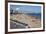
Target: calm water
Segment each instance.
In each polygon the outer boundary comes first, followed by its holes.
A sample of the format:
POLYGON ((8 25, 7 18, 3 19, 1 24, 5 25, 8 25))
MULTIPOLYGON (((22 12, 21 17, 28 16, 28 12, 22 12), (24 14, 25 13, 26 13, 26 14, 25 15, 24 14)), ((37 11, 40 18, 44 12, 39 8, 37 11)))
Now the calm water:
POLYGON ((41 16, 41 14, 39 13, 35 14, 37 13, 31 13, 33 14, 30 13, 25 14, 27 15, 31 16, 29 15, 36 16, 41 16))
POLYGON ((41 14, 39 13, 35 14, 37 13, 33 13, 31 14, 32 13, 27 13, 26 15, 34 17, 37 19, 41 19, 41 14))

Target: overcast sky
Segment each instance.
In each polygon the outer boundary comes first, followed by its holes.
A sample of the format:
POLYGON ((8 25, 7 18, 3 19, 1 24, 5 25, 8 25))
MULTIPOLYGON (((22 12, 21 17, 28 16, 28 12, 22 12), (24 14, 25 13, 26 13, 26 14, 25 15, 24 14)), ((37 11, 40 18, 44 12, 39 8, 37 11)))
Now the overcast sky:
POLYGON ((15 10, 20 10, 27 13, 40 13, 41 11, 41 6, 35 6, 23 5, 10 5, 10 9, 15 10))

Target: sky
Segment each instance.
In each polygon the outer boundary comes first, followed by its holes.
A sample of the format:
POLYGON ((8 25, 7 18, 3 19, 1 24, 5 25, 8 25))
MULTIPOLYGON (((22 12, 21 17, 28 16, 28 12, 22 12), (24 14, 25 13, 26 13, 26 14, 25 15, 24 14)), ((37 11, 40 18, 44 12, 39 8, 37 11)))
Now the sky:
POLYGON ((23 5, 10 5, 10 9, 13 10, 18 10, 22 11, 26 13, 40 13, 41 11, 41 6, 35 6, 23 5))

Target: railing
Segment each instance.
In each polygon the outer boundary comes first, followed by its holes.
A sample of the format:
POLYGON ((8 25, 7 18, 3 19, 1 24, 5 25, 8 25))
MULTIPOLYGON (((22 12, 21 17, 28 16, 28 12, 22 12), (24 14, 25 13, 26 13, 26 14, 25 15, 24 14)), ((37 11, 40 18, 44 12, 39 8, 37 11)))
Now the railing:
POLYGON ((28 24, 20 22, 19 21, 10 19, 12 21, 19 24, 24 26, 26 28, 30 28, 28 25, 28 24))

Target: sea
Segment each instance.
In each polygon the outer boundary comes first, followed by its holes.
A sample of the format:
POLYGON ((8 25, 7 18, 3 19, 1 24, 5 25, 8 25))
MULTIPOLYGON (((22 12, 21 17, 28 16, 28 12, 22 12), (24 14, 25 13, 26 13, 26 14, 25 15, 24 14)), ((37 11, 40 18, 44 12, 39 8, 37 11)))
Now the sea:
POLYGON ((26 15, 34 17, 37 19, 41 19, 41 13, 26 13, 26 15))
POLYGON ((28 15, 31 16, 29 15, 34 16, 41 16, 41 13, 26 13, 26 15, 28 15))

